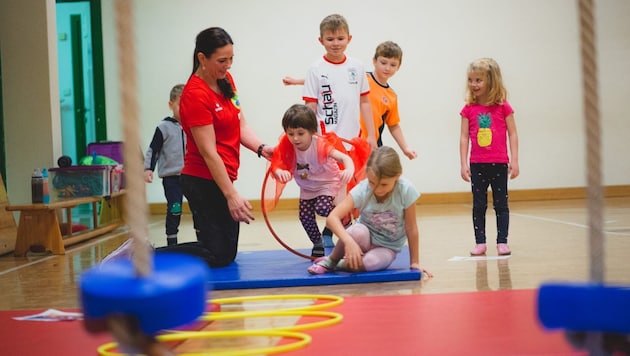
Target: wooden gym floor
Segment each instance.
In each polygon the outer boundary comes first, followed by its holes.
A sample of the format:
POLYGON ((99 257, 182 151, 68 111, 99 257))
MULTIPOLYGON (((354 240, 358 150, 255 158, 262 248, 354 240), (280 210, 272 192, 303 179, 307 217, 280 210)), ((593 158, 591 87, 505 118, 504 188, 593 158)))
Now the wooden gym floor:
MULTIPOLYGON (((509 259, 495 259, 494 237, 490 237, 487 259, 477 260, 467 258, 469 249, 474 245, 471 218, 471 206, 467 204, 419 205, 417 210, 420 233, 421 265, 433 272, 434 278, 417 281, 283 288, 211 291, 211 298, 220 298, 260 295, 297 294, 329 294, 347 297, 358 296, 434 294, 503 290, 535 290, 544 281, 587 281, 589 277, 588 216, 586 201, 582 199, 566 200, 528 201, 510 202, 511 215, 509 243, 513 253, 509 259)), ((79 308, 77 282, 82 272, 91 267, 116 248, 126 239, 126 230, 122 228, 112 233, 67 248, 66 255, 57 256, 51 255, 17 258, 9 254, 0 256, 0 284, 3 296, 0 300, 0 310, 33 310, 79 308)), ((630 285, 630 196, 605 199, 604 223, 605 241, 605 277, 608 284, 630 285)), ((307 248, 310 244, 297 219, 295 211, 277 211, 270 214, 270 221, 280 237, 293 248, 307 248)), ((254 223, 241 226, 240 251, 282 249, 267 229, 262 216, 258 214, 254 223)), ((153 214, 150 218, 150 238, 156 247, 165 244, 163 228, 163 216, 153 214)), ((191 241, 195 239, 190 215, 183 215, 180 231, 180 242, 191 241)), ((493 209, 489 208, 487 218, 488 235, 492 236, 496 233, 493 209)))
MULTIPOLYGON (((465 292, 502 288, 513 289, 536 289, 541 282, 552 280, 585 281, 589 279, 588 218, 585 199, 512 202, 509 244, 514 254, 507 260, 492 260, 496 255, 493 238, 489 238, 488 261, 461 260, 456 257, 466 257, 474 242, 470 212, 471 207, 467 204, 419 205, 417 210, 421 244, 421 265, 435 274, 434 279, 415 282, 391 282, 387 283, 288 288, 215 291, 212 295, 218 298, 256 294, 325 293, 346 296, 465 292)), ((92 266, 117 247, 127 238, 125 228, 112 233, 69 247, 65 256, 33 256, 20 258, 7 254, 0 256, 0 281, 3 291, 0 301, 0 310, 51 308, 79 308, 77 297, 77 281, 82 271, 92 266)), ((606 282, 630 285, 630 197, 606 199, 604 215, 606 282)), ((261 215, 257 213, 255 222, 249 225, 241 224, 240 251, 282 249, 269 232, 261 215)), ((294 248, 309 247, 309 242, 293 211, 277 211, 269 216, 273 228, 284 241, 294 248)), ((165 244, 162 216, 150 215, 150 237, 156 247, 165 244)), ((180 232, 180 241, 195 240, 191 216, 187 214, 183 216, 180 232)), ((492 237, 495 232, 493 210, 489 209, 487 220, 488 235, 492 237)))

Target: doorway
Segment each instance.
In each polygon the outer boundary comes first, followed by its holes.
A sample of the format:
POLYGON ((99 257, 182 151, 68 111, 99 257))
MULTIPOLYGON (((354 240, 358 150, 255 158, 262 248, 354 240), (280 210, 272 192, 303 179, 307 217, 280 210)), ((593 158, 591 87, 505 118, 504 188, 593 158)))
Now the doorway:
POLYGON ((56 9, 59 78, 60 108, 62 143, 62 154, 71 158, 74 165, 87 154, 85 149, 89 143, 107 140, 106 129, 103 58, 102 53, 102 36, 100 6, 100 0, 79 1, 67 0, 57 0, 56 9))
MULTIPOLYGON (((87 154, 87 148, 88 144, 107 140, 106 129, 104 79, 101 10, 100 0, 56 0, 56 9, 59 82, 60 116, 61 122, 62 155, 70 157, 74 166, 87 154)), ((72 213, 80 222, 87 221, 94 213, 91 204, 83 204, 72 209, 72 213)))

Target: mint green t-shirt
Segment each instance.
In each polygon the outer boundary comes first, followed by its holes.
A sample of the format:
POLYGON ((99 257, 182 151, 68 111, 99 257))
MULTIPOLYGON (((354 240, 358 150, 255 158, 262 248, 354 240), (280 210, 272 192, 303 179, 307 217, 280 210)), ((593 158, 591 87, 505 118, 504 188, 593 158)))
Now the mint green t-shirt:
POLYGON ((369 230, 372 243, 380 246, 389 248, 399 253, 404 246, 407 239, 405 228, 404 209, 416 203, 416 200, 420 197, 420 193, 416 189, 411 182, 403 177, 400 177, 392 193, 388 199, 382 203, 378 203, 373 195, 368 183, 367 178, 360 182, 350 193, 354 201, 355 207, 360 210, 360 215, 357 221, 366 226, 369 230))

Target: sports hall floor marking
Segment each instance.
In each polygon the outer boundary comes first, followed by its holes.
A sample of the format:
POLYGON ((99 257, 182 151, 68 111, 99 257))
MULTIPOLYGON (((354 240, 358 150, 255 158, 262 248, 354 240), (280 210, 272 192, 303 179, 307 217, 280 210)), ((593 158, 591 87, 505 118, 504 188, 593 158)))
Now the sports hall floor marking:
MULTIPOLYGON (((570 222, 562 220, 542 217, 538 216, 525 214, 515 213, 510 213, 511 215, 536 220, 544 221, 561 224, 571 226, 587 229, 589 228, 589 225, 570 222)), ((630 233, 619 232, 603 229, 606 234, 622 236, 630 236, 630 233)), ((617 220, 608 220, 603 223, 608 224, 615 223, 617 220)))

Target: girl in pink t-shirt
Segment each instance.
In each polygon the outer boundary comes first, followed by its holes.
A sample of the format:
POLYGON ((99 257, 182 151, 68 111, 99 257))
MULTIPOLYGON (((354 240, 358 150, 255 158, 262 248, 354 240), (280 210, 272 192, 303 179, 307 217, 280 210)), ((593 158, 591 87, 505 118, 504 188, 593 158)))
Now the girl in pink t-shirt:
POLYGON ((461 117, 460 151, 461 177, 467 182, 471 182, 473 198, 473 221, 476 246, 469 252, 473 256, 486 255, 486 243, 485 218, 487 207, 487 191, 490 186, 493 193, 493 202, 497 223, 497 251, 499 255, 510 255, 511 251, 507 243, 509 223, 508 192, 507 184, 508 178, 513 179, 519 175, 518 152, 518 137, 512 108, 507 101, 507 91, 504 86, 499 66, 492 58, 482 58, 472 62, 468 67, 467 78, 466 104, 460 113, 461 117))

